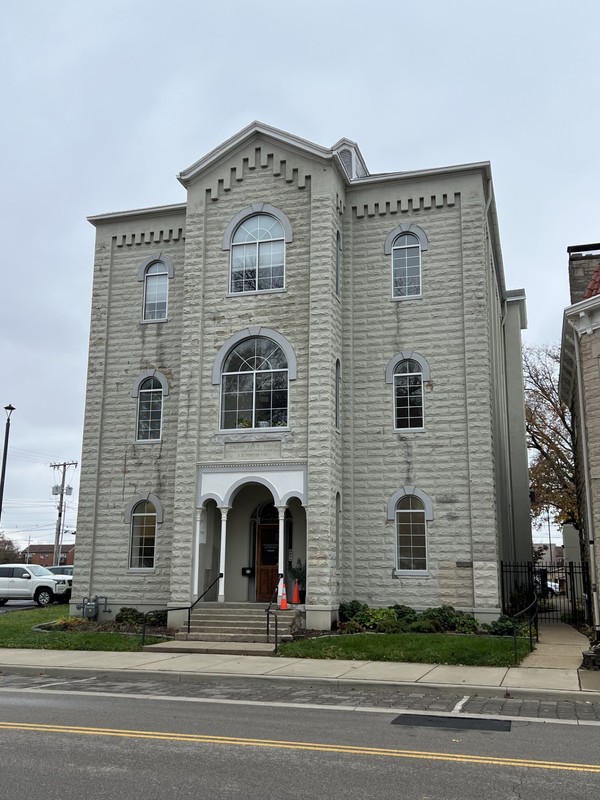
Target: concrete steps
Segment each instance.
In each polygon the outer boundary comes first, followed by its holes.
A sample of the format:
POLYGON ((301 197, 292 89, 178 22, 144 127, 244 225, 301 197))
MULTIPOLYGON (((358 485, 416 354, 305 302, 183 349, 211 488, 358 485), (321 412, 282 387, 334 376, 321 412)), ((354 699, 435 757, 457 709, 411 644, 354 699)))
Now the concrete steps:
MULTIPOLYGON (((228 643, 256 643, 269 644, 266 633, 267 616, 266 612, 267 604, 239 603, 201 603, 192 611, 189 634, 187 628, 187 624, 181 627, 174 638, 178 642, 202 642, 213 643, 217 642, 228 643)), ((298 609, 292 608, 286 611, 277 610, 278 624, 278 636, 280 640, 291 637, 290 628, 298 613, 298 609)), ((270 643, 274 645, 275 623, 273 615, 270 619, 270 643)))

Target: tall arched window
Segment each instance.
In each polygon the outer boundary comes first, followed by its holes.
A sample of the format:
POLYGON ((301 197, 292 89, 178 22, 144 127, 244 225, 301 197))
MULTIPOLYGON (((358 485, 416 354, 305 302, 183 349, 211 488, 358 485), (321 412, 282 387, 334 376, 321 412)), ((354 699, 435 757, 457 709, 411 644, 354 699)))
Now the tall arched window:
POLYGON ((138 396, 137 432, 136 437, 138 441, 161 440, 163 397, 163 388, 161 382, 155 377, 148 377, 139 384, 138 396))
POLYGON ((399 362, 394 369, 394 393, 395 429, 422 429, 424 424, 423 411, 423 375, 421 365, 413 359, 407 359, 399 362))
POLYGON ((421 248, 419 239, 414 233, 402 233, 394 239, 392 246, 392 261, 393 297, 421 296, 421 248))
POLYGON ((335 273, 335 293, 339 296, 341 292, 341 256, 342 250, 341 235, 339 231, 337 231, 336 238, 336 250, 335 273))
POLYGON ((425 507, 421 499, 414 495, 408 494, 403 496, 398 500, 395 512, 396 520, 397 570, 402 571, 427 571, 427 527, 425 507))
POLYGON ((335 427, 339 430, 341 426, 341 365, 339 360, 336 360, 335 369, 335 427))
POLYGON ((153 569, 155 564, 155 554, 157 519, 157 512, 153 503, 147 500, 138 503, 134 506, 131 515, 131 529, 129 569, 153 569))
POLYGON ((231 240, 231 272, 230 289, 232 293, 261 291, 284 288, 285 240, 284 228, 277 218, 268 214, 261 213, 252 215, 239 224, 231 240))
POLYGON ((144 321, 167 319, 168 289, 168 271, 166 265, 161 261, 155 261, 146 268, 144 278, 144 294, 143 317, 144 321))
POLYGON ((255 337, 246 339, 235 345, 224 360, 221 376, 221 429, 246 428, 252 429, 263 428, 284 427, 288 425, 288 363, 283 349, 274 341, 266 337, 255 337))

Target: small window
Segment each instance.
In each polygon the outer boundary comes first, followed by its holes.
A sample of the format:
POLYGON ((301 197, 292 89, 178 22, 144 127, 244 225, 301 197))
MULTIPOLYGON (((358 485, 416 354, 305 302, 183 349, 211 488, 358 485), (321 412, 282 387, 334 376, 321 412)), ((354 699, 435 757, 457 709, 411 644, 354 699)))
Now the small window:
POLYGON ((420 296, 421 292, 421 249, 419 237, 412 233, 402 233, 394 239, 392 246, 392 281, 393 289, 392 293, 394 298, 420 296))
POLYGON ((402 571, 427 571, 427 526, 425 510, 423 502, 416 495, 404 495, 397 501, 396 509, 397 570, 402 571))
POLYGON ((399 362, 394 370, 394 393, 395 429, 422 429, 424 425, 423 406, 423 376, 421 364, 412 359, 408 359, 399 362))
POLYGON ((276 342, 268 338, 259 336, 243 340, 230 351, 223 364, 221 379, 221 429, 230 429, 234 428, 247 429, 282 427, 288 426, 288 364, 284 351, 276 342))
POLYGON ((168 286, 169 276, 166 264, 162 261, 155 261, 146 268, 144 278, 144 294, 143 321, 150 321, 163 320, 167 319, 168 286))
POLYGON ((134 506, 131 516, 131 536, 130 559, 129 568, 134 569, 153 569, 155 564, 155 551, 157 520, 156 508, 151 501, 143 501, 134 506))
POLYGON ((231 242, 231 268, 230 289, 231 293, 252 292, 284 288, 285 236, 283 225, 275 217, 267 214, 255 214, 242 222, 236 229, 231 242))
POLYGON ((149 377, 140 383, 138 395, 137 441, 156 441, 161 439, 163 399, 163 388, 161 382, 155 377, 149 377))

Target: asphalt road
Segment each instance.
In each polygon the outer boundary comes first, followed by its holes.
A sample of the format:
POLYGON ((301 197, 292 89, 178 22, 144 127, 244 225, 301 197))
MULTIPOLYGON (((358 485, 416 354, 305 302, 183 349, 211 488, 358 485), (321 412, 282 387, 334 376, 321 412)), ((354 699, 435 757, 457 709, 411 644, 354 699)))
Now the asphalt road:
POLYGON ((32 800, 105 800, 152 800, 172 795, 181 800, 208 798, 212 800, 327 797, 427 800, 434 798, 469 800, 546 800, 550 796, 597 800, 600 783, 600 726, 461 718, 450 715, 422 716, 383 709, 370 711, 308 707, 281 708, 262 701, 255 704, 172 697, 64 693, 56 683, 52 691, 4 688, 0 695, 0 789, 2 797, 32 800))

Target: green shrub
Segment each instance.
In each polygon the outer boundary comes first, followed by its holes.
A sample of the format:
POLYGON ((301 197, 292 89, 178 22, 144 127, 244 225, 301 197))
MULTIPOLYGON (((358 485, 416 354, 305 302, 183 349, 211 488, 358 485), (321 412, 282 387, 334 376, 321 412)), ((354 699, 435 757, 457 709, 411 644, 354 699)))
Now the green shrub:
POLYGON ((130 626, 143 625, 144 617, 143 613, 132 607, 122 607, 115 617, 115 623, 119 625, 130 626))
POLYGON ((455 629, 457 633, 466 634, 474 634, 478 632, 480 628, 478 621, 472 616, 464 612, 457 612, 458 618, 455 629))
POLYGON ((339 621, 343 623, 354 619, 359 613, 368 609, 367 605, 356 600, 352 600, 352 601, 341 603, 338 610, 339 621))
POLYGON ((458 612, 451 606, 447 605, 434 608, 428 608, 420 614, 420 619, 429 620, 435 625, 437 630, 442 631, 454 631, 459 618, 458 612))
POLYGON ((439 633, 438 623, 431 619, 423 618, 422 615, 407 626, 407 632, 416 633, 439 633))
POLYGON ((340 625, 339 630, 341 634, 349 634, 364 633, 366 628, 354 619, 353 619, 346 622, 342 622, 340 625))
POLYGON ((397 604, 391 607, 394 611, 398 620, 404 622, 405 624, 409 624, 417 619, 417 612, 412 608, 408 606, 397 604))
POLYGON ((490 623, 484 624, 481 628, 491 635, 502 636, 512 636, 514 632, 514 621, 510 616, 502 615, 497 619, 490 623))

